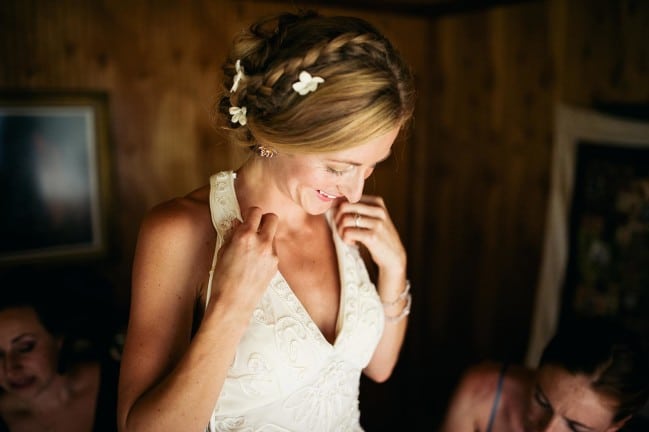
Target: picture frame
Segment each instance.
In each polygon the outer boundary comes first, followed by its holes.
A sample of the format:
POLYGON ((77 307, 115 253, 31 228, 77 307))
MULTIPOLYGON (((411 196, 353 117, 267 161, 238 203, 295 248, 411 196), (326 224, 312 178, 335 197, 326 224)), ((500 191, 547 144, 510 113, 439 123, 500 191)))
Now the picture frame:
POLYGON ((83 91, 61 92, 34 91, 18 92, 0 92, 0 210, 0 266, 26 262, 89 259, 105 256, 107 249, 107 219, 110 196, 110 176, 108 126, 108 96, 102 92, 83 91))
MULTIPOLYGON (((643 161, 649 156, 649 121, 560 104, 555 112, 551 182, 547 208, 543 250, 531 324, 530 338, 525 362, 528 367, 536 367, 544 347, 562 321, 580 314, 600 315, 604 313, 616 318, 617 311, 607 310, 615 300, 611 292, 611 286, 599 286, 602 292, 600 298, 592 290, 585 295, 579 284, 585 285, 583 271, 578 269, 580 260, 584 255, 578 244, 579 236, 589 232, 588 226, 599 226, 606 222, 609 231, 606 236, 609 244, 614 241, 615 233, 610 232, 628 224, 629 216, 619 210, 617 202, 622 193, 626 193, 633 181, 644 181, 647 176, 643 161), (610 198, 606 204, 609 208, 594 211, 585 196, 588 187, 598 181, 602 184, 615 178, 618 183, 615 187, 604 186, 610 198), (619 177, 622 172, 627 173, 623 178, 619 177), (602 168, 610 173, 602 173, 602 168)), ((633 325, 642 327, 647 324, 637 322, 633 325)))

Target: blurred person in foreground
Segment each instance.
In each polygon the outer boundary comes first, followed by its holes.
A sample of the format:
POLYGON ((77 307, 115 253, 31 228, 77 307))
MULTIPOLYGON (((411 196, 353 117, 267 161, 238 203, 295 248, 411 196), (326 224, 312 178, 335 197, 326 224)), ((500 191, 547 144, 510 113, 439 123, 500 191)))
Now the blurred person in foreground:
POLYGON ((535 370, 516 365, 484 363, 469 368, 462 378, 451 400, 441 432, 534 432, 543 431, 610 432, 626 430, 641 430, 633 417, 646 403, 649 393, 649 359, 644 341, 615 322, 598 318, 576 319, 562 326, 544 349, 539 365, 535 370))
POLYGON ((54 432, 116 432, 116 396, 119 362, 119 347, 108 328, 108 313, 100 312, 102 307, 83 296, 76 289, 86 290, 90 293, 101 290, 97 283, 100 279, 72 272, 42 271, 34 267, 21 271, 2 272, 0 276, 3 286, 0 303, 0 431, 21 432, 49 431, 54 432))

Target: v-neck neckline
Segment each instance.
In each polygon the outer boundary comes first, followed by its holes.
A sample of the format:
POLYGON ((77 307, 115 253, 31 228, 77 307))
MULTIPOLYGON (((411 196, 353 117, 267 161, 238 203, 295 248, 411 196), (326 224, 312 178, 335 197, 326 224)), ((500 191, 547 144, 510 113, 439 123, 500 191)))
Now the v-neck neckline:
POLYGON ((345 304, 346 296, 347 292, 346 288, 347 276, 344 270, 342 255, 345 251, 342 251, 342 240, 338 235, 333 224, 330 210, 325 213, 325 217, 332 236, 336 257, 337 264, 339 271, 339 276, 338 280, 340 292, 338 309, 338 313, 336 319, 335 332, 333 342, 329 342, 319 327, 315 322, 302 302, 296 294, 282 273, 278 270, 271 283, 272 287, 276 287, 278 283, 284 286, 300 309, 300 313, 308 322, 308 326, 321 342, 334 349, 339 341, 344 328, 345 304))
MULTIPOLYGON (((345 250, 346 246, 338 234, 333 223, 332 212, 330 208, 324 215, 333 240, 339 274, 338 280, 340 292, 338 312, 336 319, 335 332, 333 342, 329 342, 311 316, 304 305, 293 290, 284 276, 278 269, 268 286, 276 290, 283 288, 286 293, 278 292, 284 300, 297 306, 294 311, 301 315, 304 324, 321 344, 333 349, 339 344, 345 329, 345 317, 347 312, 345 308, 348 292, 347 288, 348 278, 344 261, 345 250)), ((238 219, 242 222, 241 210, 234 182, 238 174, 234 171, 227 171, 215 175, 214 179, 217 184, 221 184, 227 179, 228 186, 216 186, 217 192, 221 198, 216 199, 221 205, 225 205, 224 195, 231 194, 231 198, 227 199, 235 207, 229 211, 226 211, 227 215, 222 214, 220 218, 212 216, 214 226, 225 233, 232 227, 232 219, 238 219)), ((220 235, 217 238, 217 242, 208 284, 208 301, 211 288, 212 274, 217 258, 217 253, 223 242, 220 235)), ((210 196, 210 208, 212 205, 212 196, 210 196)))

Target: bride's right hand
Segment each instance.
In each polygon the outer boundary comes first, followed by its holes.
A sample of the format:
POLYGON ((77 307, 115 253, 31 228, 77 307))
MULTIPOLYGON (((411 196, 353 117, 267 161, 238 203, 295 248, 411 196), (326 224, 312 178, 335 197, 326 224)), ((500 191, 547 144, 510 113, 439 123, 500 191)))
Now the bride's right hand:
POLYGON ((274 240, 278 223, 278 216, 272 213, 263 214, 261 209, 257 207, 251 207, 247 211, 242 222, 234 224, 229 237, 219 251, 218 260, 214 270, 213 283, 214 288, 210 302, 216 299, 238 305, 250 313, 258 303, 269 283, 278 270, 278 259, 274 244, 274 240))

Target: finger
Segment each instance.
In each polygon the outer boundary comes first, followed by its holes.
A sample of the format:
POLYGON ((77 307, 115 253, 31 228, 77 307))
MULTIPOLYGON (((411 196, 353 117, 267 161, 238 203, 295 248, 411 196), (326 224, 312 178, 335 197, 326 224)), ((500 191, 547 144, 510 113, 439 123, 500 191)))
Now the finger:
POLYGON ((362 216, 357 211, 355 214, 354 212, 353 218, 354 228, 358 229, 363 227, 361 225, 362 216))
POLYGON ((348 228, 353 229, 374 229, 383 221, 388 219, 388 217, 385 210, 377 207, 359 207, 357 206, 355 211, 350 211, 338 214, 336 224, 339 230, 343 230, 348 228))
POLYGON ((343 223, 346 228, 359 229, 372 229, 375 225, 376 221, 373 217, 356 212, 354 213, 348 213, 344 215, 344 219, 343 223))
POLYGON ((259 226, 261 222, 261 219, 263 215, 261 208, 253 206, 247 209, 246 213, 243 217, 243 225, 245 225, 250 229, 257 231, 259 230, 259 226))
POLYGON ((274 238, 279 223, 279 219, 277 215, 273 213, 267 213, 262 215, 259 225, 258 232, 261 237, 265 239, 270 239, 274 238))
POLYGON ((364 196, 364 199, 356 203, 351 203, 347 202, 340 205, 337 209, 335 216, 335 220, 337 224, 345 223, 343 220, 350 214, 359 214, 363 217, 371 217, 377 219, 384 219, 387 212, 387 210, 382 199, 383 198, 371 196, 364 196))
POLYGON ((358 202, 359 204, 363 204, 385 208, 385 204, 383 199, 381 196, 367 195, 363 195, 359 201, 358 202))
POLYGON ((348 227, 343 230, 342 238, 345 243, 350 244, 362 244, 370 251, 377 247, 377 233, 373 230, 365 228, 348 227))

